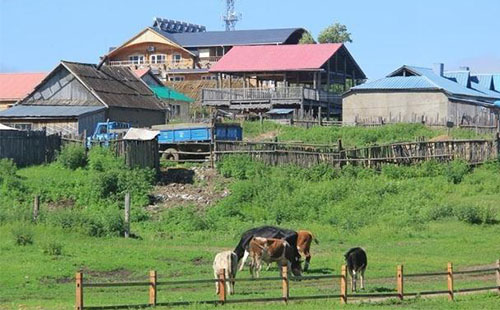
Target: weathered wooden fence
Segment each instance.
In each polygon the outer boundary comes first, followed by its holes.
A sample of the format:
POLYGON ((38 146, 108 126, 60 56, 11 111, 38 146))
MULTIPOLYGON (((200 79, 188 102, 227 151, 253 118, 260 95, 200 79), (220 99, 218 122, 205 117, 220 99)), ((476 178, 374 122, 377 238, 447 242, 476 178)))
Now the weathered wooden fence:
MULTIPOLYGON (((140 308, 160 306, 175 306, 195 304, 206 304, 221 305, 229 303, 276 302, 287 302, 295 300, 326 299, 338 298, 342 305, 352 299, 356 301, 366 299, 396 298, 402 300, 408 297, 439 295, 447 295, 449 300, 453 300, 457 294, 464 293, 496 290, 500 295, 500 260, 497 260, 493 268, 489 266, 467 270, 454 270, 451 261, 444 271, 404 274, 403 264, 396 267, 396 278, 384 277, 394 282, 394 289, 381 293, 348 293, 348 277, 346 265, 342 265, 340 274, 333 274, 312 276, 290 277, 286 266, 281 267, 281 277, 270 277, 254 279, 249 278, 239 279, 226 279, 224 269, 218 275, 217 279, 184 280, 168 281, 158 281, 157 271, 150 271, 148 281, 140 282, 97 283, 85 282, 83 272, 76 272, 76 278, 75 310, 94 309, 119 309, 140 308), (149 287, 149 304, 92 306, 85 306, 84 299, 84 288, 97 288, 127 287, 149 287), (173 287, 177 285, 194 285, 190 289, 196 290, 196 286, 207 283, 217 283, 219 290, 218 298, 211 300, 190 300, 186 297, 181 301, 158 302, 158 286, 173 287), (250 282, 277 282, 281 282, 281 296, 254 298, 230 298, 225 286, 227 282, 241 283, 250 282), (339 290, 326 293, 323 290, 321 295, 290 296, 290 282, 304 283, 330 279, 334 282, 339 281, 339 290), (483 277, 479 278, 481 286, 470 287, 457 289, 455 275, 483 275, 488 273, 494 273, 496 278, 496 285, 489 283, 483 277), (442 276, 445 290, 429 290, 407 291, 404 287, 414 279, 432 277, 432 285, 439 281, 442 276)), ((238 290, 244 290, 244 285, 238 285, 238 290)))
POLYGON ((54 160, 56 152, 61 148, 61 137, 58 135, 47 135, 45 131, 8 131, 0 131, 0 159, 5 158, 11 159, 19 166, 37 165, 50 162, 54 160))
POLYGON ((382 145, 377 145, 343 150, 341 141, 335 145, 315 145, 291 143, 265 142, 216 141, 215 152, 216 161, 229 154, 248 154, 254 159, 262 161, 269 165, 294 164, 307 168, 322 163, 340 167, 347 164, 374 167, 387 163, 400 164, 409 164, 429 160, 446 161, 456 159, 462 159, 474 165, 498 158, 500 153, 500 138, 493 140, 483 140, 479 139, 468 140, 429 141, 397 143, 382 145))
POLYGON ((125 159, 125 164, 130 168, 151 168, 158 172, 160 169, 160 155, 158 143, 156 139, 147 141, 137 140, 125 140, 122 139, 118 140, 114 140, 110 142, 110 146, 116 156, 123 156, 125 159))

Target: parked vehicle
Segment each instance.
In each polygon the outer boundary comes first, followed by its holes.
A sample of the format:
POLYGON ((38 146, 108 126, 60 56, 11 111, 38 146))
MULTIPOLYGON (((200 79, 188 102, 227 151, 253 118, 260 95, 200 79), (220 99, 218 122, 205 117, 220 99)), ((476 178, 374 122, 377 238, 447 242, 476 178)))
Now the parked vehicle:
POLYGON ((94 132, 91 136, 87 137, 86 143, 88 148, 92 148, 92 145, 96 144, 104 146, 109 146, 109 141, 118 139, 121 136, 125 134, 127 130, 131 128, 131 124, 122 122, 106 121, 108 122, 99 122, 96 126, 94 132))
POLYGON ((214 133, 210 124, 202 123, 185 123, 183 124, 161 125, 153 126, 152 129, 160 132, 158 138, 159 148, 163 158, 176 161, 184 159, 197 160, 203 160, 210 151, 210 146, 212 141, 242 141, 242 129, 239 124, 221 123, 214 124, 214 133))

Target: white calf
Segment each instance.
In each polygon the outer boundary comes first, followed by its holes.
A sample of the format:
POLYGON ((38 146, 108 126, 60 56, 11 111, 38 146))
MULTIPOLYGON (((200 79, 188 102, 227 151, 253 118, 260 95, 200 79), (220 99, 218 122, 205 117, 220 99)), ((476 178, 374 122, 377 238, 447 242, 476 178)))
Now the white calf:
MULTIPOLYGON (((231 251, 224 251, 217 254, 214 259, 213 266, 214 275, 215 279, 218 279, 218 274, 223 270, 225 270, 226 285, 226 289, 229 294, 234 294, 234 280, 230 282, 230 279, 234 279, 236 277, 238 261, 237 255, 231 251)), ((216 288, 216 294, 219 294, 219 282, 215 282, 216 288)))

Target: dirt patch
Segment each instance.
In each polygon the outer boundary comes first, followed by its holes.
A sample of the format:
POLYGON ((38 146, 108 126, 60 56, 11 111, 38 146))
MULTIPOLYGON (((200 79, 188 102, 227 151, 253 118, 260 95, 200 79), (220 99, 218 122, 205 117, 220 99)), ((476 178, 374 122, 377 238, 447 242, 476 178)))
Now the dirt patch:
POLYGON ((189 169, 181 168, 169 168, 163 172, 161 184, 155 187, 152 194, 152 203, 146 209, 154 215, 159 213, 164 210, 169 208, 181 206, 193 205, 202 210, 229 195, 228 184, 228 180, 221 176, 219 176, 215 170, 205 167, 194 167, 189 169))
POLYGON ((191 258, 191 263, 192 261, 193 265, 197 266, 204 265, 208 264, 208 261, 202 257, 196 257, 192 259, 191 258))
POLYGON ((40 283, 45 284, 62 284, 74 282, 74 279, 70 277, 60 277, 58 278, 49 276, 45 276, 39 279, 40 283))
POLYGON ((441 135, 430 139, 429 141, 433 142, 437 142, 444 141, 452 140, 452 138, 446 135, 441 135))
POLYGON ((75 203, 76 202, 72 199, 60 199, 57 201, 48 203, 47 208, 51 211, 62 209, 65 209, 74 207, 75 203))
POLYGON ((86 277, 91 278, 110 280, 119 281, 127 280, 131 280, 132 279, 132 275, 133 273, 129 270, 123 268, 119 268, 107 271, 100 271, 92 270, 87 267, 82 267, 81 271, 86 277))
POLYGON ((278 130, 274 130, 272 131, 266 132, 259 135, 250 140, 256 142, 265 141, 271 141, 275 139, 279 134, 279 132, 278 130))

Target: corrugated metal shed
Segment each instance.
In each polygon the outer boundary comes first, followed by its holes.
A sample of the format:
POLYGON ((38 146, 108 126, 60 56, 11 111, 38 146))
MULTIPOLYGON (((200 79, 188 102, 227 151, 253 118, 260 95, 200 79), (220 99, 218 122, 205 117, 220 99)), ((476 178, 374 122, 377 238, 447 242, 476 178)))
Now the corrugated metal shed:
POLYGON ((0 118, 25 118, 36 117, 59 118, 71 118, 80 116, 105 110, 105 107, 101 106, 51 106, 29 105, 17 105, 6 110, 0 111, 0 118))
POLYGON ((293 35, 297 36, 297 42, 301 37, 305 30, 301 28, 271 29, 254 30, 218 31, 199 32, 189 33, 168 33, 156 27, 152 29, 169 39, 186 48, 206 47, 215 46, 226 46, 249 45, 282 44, 286 43, 293 35))
POLYGON ((397 76, 393 77, 389 77, 377 80, 367 83, 359 85, 352 89, 359 90, 363 90, 374 89, 385 90, 408 89, 416 90, 433 89, 439 89, 435 84, 430 81, 425 77, 419 76, 410 76, 408 77, 397 76))

